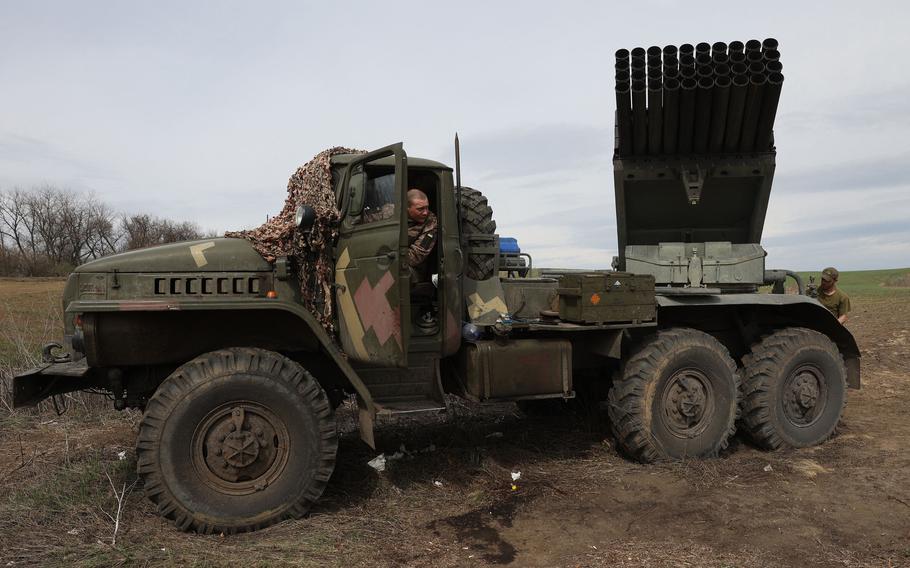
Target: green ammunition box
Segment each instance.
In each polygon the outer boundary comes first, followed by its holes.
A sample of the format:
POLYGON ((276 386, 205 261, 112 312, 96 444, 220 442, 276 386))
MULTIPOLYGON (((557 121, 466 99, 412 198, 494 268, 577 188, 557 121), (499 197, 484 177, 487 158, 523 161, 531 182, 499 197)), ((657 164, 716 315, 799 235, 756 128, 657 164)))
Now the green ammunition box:
POLYGON ((559 298, 559 312, 561 320, 577 323, 613 323, 628 322, 637 323, 656 320, 655 278, 651 275, 639 275, 621 272, 603 272, 597 273, 566 274, 562 276, 558 290, 559 298))

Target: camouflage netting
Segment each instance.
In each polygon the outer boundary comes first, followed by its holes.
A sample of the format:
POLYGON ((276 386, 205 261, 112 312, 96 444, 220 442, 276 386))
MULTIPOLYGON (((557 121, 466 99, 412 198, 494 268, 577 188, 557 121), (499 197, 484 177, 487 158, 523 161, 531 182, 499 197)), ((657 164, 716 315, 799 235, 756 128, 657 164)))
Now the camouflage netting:
POLYGON ((301 294, 305 307, 311 311, 329 333, 333 334, 331 291, 330 284, 333 278, 332 247, 335 241, 340 213, 336 207, 334 190, 331 177, 330 158, 338 154, 361 154, 366 152, 342 147, 334 147, 321 152, 297 170, 288 181, 288 196, 281 212, 256 229, 224 233, 226 237, 243 238, 250 241, 255 250, 271 263, 281 256, 294 257, 301 275, 313 274, 315 278, 300 278, 301 294), (309 205, 316 211, 316 220, 308 239, 295 231, 295 212, 300 205, 309 205))

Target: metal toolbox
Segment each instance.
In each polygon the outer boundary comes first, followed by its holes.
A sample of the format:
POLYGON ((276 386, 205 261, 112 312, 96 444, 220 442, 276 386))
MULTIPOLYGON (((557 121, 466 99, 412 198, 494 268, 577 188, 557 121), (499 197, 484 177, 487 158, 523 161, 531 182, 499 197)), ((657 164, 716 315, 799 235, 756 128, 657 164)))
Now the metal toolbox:
POLYGON ((601 272, 596 273, 566 274, 562 276, 558 290, 559 298, 559 316, 564 321, 578 323, 638 323, 656 320, 655 278, 650 275, 639 275, 622 272, 601 272))

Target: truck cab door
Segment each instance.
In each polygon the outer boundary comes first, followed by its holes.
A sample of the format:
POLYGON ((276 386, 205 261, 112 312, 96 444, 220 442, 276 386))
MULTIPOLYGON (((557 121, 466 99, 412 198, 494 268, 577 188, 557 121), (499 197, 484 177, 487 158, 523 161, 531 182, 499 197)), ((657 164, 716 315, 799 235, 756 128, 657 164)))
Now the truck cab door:
POLYGON ((351 360, 378 366, 406 367, 410 329, 410 281, 408 261, 407 204, 407 158, 402 145, 398 143, 358 157, 349 164, 345 175, 340 207, 342 214, 336 251, 335 288, 341 346, 351 360))

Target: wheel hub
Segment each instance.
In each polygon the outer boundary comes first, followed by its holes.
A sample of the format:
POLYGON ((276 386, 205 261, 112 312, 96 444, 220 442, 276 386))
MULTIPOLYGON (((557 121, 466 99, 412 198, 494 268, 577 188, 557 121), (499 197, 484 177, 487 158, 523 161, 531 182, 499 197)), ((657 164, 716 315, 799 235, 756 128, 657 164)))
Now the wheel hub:
POLYGON ((270 409, 257 403, 239 401, 220 406, 211 412, 196 429, 193 440, 193 460, 200 477, 211 487, 223 493, 241 495, 263 490, 279 475, 287 463, 288 455, 288 433, 283 423, 270 409))
POLYGON ((783 410, 788 420, 797 425, 806 426, 813 423, 821 414, 824 408, 823 392, 826 383, 820 370, 813 365, 804 365, 795 370, 788 378, 784 385, 783 400, 783 410))
POLYGON ((701 371, 694 369, 684 369, 671 376, 664 391, 663 402, 664 416, 667 427, 676 435, 683 438, 692 438, 703 432, 708 425, 709 408, 712 403, 712 393, 709 379, 701 371))

